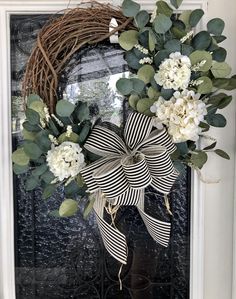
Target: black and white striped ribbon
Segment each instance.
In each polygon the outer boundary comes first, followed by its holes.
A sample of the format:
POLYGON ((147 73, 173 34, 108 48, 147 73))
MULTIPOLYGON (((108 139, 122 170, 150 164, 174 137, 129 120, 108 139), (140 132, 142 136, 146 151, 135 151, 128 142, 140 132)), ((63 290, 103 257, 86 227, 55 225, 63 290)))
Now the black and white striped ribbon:
POLYGON ((164 246, 168 245, 170 234, 170 223, 160 221, 146 214, 144 208, 144 188, 150 185, 163 194, 168 194, 178 174, 173 165, 169 155, 175 151, 175 147, 165 129, 161 130, 153 130, 153 119, 142 114, 136 113, 131 113, 128 118, 124 131, 124 141, 114 132, 106 128, 99 126, 95 126, 90 135, 85 145, 86 149, 103 157, 99 160, 84 168, 81 172, 90 192, 96 192, 96 199, 94 207, 100 231, 106 248, 111 255, 123 264, 126 264, 127 258, 127 248, 125 236, 102 218, 107 200, 110 204, 119 206, 124 205, 136 205, 148 231, 155 241, 164 246))

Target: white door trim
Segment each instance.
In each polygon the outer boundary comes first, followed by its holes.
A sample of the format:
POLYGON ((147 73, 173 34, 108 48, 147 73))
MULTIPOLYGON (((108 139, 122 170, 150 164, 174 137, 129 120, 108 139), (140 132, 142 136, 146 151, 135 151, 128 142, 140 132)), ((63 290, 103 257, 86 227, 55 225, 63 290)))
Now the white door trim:
MULTIPOLYGON (((66 8, 68 0, 0 0, 0 38, 1 42, 0 53, 0 147, 0 157, 1 161, 0 174, 0 272, 0 299, 15 299, 15 280, 14 257, 14 214, 13 191, 12 178, 11 155, 12 150, 11 143, 11 92, 10 88, 11 84, 10 69, 10 36, 9 23, 11 14, 27 14, 54 13, 66 8)), ((200 181, 197 175, 193 172, 192 179, 191 228, 191 263, 190 286, 190 299, 203 299, 204 259, 204 211, 203 207, 204 197, 204 186, 200 181)), ((180 10, 186 10, 200 8, 206 10, 206 4, 205 0, 185 0, 180 10)), ((154 0, 139 0, 143 7, 151 11, 154 6, 154 0)), ((70 7, 76 6, 79 1, 75 0, 71 0, 70 7)), ((114 0, 113 4, 119 1, 114 0)))

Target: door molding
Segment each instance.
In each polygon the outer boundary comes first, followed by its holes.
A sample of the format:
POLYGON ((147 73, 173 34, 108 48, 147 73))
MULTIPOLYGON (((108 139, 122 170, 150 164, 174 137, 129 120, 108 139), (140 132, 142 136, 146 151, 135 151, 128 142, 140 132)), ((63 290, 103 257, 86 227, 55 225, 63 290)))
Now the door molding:
MULTIPOLYGON (((65 0, 0 0, 0 38, 1 42, 0 53, 0 152, 1 165, 0 170, 0 265, 0 299, 15 299, 15 278, 14 255, 14 213, 13 190, 13 182, 11 156, 12 149, 11 140, 11 92, 10 88, 11 84, 10 63, 10 15, 15 14, 27 14, 54 13, 66 8, 69 1, 65 0)), ((192 179, 191 219, 191 227, 190 286, 190 299, 203 299, 204 265, 204 209, 203 205, 204 201, 204 185, 199 179, 196 173, 192 172, 192 179)), ((180 10, 189 10, 201 8, 206 12, 207 4, 205 0, 185 0, 180 10)), ((154 6, 154 0, 139 0, 138 2, 146 9, 151 11, 154 6)), ((75 0, 70 0, 70 8, 75 7, 80 2, 75 0)), ((99 2, 109 2, 115 4, 120 4, 122 0, 104 1, 99 2)))

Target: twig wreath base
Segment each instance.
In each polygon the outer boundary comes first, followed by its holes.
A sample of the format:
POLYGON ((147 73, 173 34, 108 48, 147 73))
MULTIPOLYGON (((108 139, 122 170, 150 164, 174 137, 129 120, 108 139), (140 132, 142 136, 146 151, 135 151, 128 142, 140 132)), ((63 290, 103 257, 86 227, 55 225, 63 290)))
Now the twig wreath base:
POLYGON ((103 4, 96 2, 88 2, 85 7, 82 5, 77 8, 64 11, 63 15, 48 22, 40 32, 37 38, 37 43, 28 61, 22 88, 24 97, 33 93, 38 94, 45 102, 51 113, 54 112, 57 99, 57 90, 59 77, 67 63, 73 54, 87 44, 95 44, 105 40, 118 31, 121 32, 128 29, 133 28, 133 18, 128 18, 123 15, 121 10, 108 4, 103 4), (118 26, 109 32, 109 25, 113 17, 117 20, 118 26))

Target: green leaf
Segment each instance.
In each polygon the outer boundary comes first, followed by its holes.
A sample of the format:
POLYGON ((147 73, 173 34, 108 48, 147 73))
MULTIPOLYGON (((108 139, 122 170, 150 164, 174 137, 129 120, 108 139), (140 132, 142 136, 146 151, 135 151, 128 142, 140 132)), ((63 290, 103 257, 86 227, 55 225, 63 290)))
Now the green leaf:
POLYGON ((197 81, 200 80, 198 81, 203 81, 198 87, 197 91, 199 92, 197 93, 203 94, 207 94, 211 92, 213 88, 213 85, 211 79, 205 76, 198 78, 197 81))
POLYGON ((200 50, 204 50, 208 48, 210 46, 212 39, 210 35, 207 31, 202 31, 195 35, 195 36, 192 40, 192 45, 195 49, 200 50))
POLYGON ((37 135, 35 137, 35 143, 37 143, 37 144, 43 152, 47 153, 51 148, 51 144, 52 144, 48 136, 49 134, 50 133, 46 130, 44 130, 37 133, 37 135))
POLYGON ((122 8, 123 14, 127 17, 135 17, 139 11, 140 9, 140 5, 137 3, 131 0, 124 0, 122 4, 122 8))
POLYGON ((29 177, 26 181, 25 186, 26 191, 31 191, 37 187, 39 186, 39 182, 38 178, 31 176, 33 177, 29 177))
POLYGON ((73 143, 78 143, 79 141, 79 135, 73 132, 71 133, 69 137, 68 137, 66 132, 62 133, 58 138, 58 141, 60 144, 66 141, 75 142, 73 143))
POLYGON ((48 170, 48 168, 47 164, 43 164, 37 167, 32 171, 32 175, 35 176, 40 176, 48 170))
POLYGON ((31 124, 27 121, 26 120, 23 124, 23 128, 29 132, 37 132, 41 131, 41 128, 37 125, 33 125, 31 124))
POLYGON ((129 31, 124 31, 119 37, 119 43, 121 47, 127 51, 132 49, 138 42, 138 32, 135 30, 127 30, 129 31))
POLYGON ((156 39, 154 34, 152 30, 149 30, 149 49, 152 53, 155 49, 156 39))
POLYGON ((189 30, 191 27, 189 23, 190 17, 190 16, 192 12, 191 10, 184 10, 179 17, 179 20, 183 22, 185 24, 186 28, 186 30, 189 30))
POLYGON ((140 99, 138 95, 133 94, 131 95, 130 95, 129 99, 129 103, 130 107, 132 107, 135 111, 136 109, 137 103, 140 99))
POLYGON ((24 140, 29 140, 34 141, 35 139, 36 133, 27 131, 25 128, 23 128, 22 133, 24 140))
POLYGON ((204 166, 203 165, 207 162, 208 157, 206 153, 202 151, 196 151, 191 155, 191 159, 190 160, 193 165, 200 169, 204 166))
POLYGON ((154 77, 155 73, 155 72, 154 68, 150 65, 145 65, 143 66, 139 69, 137 74, 139 79, 143 81, 146 84, 150 83, 151 79, 154 77))
POLYGON ((141 64, 139 62, 140 59, 137 57, 133 51, 129 51, 125 53, 125 59, 127 62, 129 67, 135 70, 138 70, 141 66, 141 64))
POLYGON ((90 113, 89 109, 87 105, 88 104, 84 102, 80 102, 76 108, 76 113, 77 117, 79 120, 81 122, 85 120, 89 120, 90 113))
POLYGON ((175 39, 173 39, 168 41, 167 41, 164 46, 164 48, 168 50, 170 52, 180 52, 181 48, 181 44, 179 40, 175 39))
POLYGON ((190 54, 189 58, 190 58, 192 67, 193 66, 196 65, 201 62, 205 60, 206 61, 204 65, 199 68, 199 71, 206 72, 211 68, 212 64, 212 57, 210 53, 206 51, 198 50, 190 54))
POLYGON ((205 116, 205 119, 209 125, 216 127, 225 127, 225 126, 227 122, 224 116, 220 114, 209 114, 205 116))
POLYGON ((162 14, 167 16, 170 17, 171 17, 173 13, 173 9, 164 1, 158 1, 156 2, 158 14, 162 14))
POLYGON ((216 149, 214 152, 218 155, 225 159, 230 160, 230 156, 224 151, 220 149, 216 149))
POLYGON ((225 36, 221 35, 217 36, 213 36, 213 37, 216 41, 218 44, 222 42, 227 39, 225 36))
POLYGON ((179 150, 180 155, 184 155, 183 156, 187 155, 189 151, 188 147, 187 142, 180 142, 182 143, 177 143, 176 145, 178 152, 179 150))
POLYGON ((210 127, 209 124, 208 124, 204 122, 200 122, 199 127, 202 128, 202 132, 206 132, 209 131, 210 127))
POLYGON ((41 101, 42 103, 42 99, 36 94, 31 94, 27 96, 27 107, 30 107, 31 104, 36 101, 41 101))
POLYGON ((21 166, 25 166, 28 165, 29 161, 29 157, 25 152, 23 148, 18 148, 17 150, 13 152, 12 157, 12 161, 16 164, 21 166))
POLYGON ((171 28, 172 24, 172 22, 170 18, 163 14, 159 14, 155 19, 153 23, 154 29, 156 33, 160 34, 164 34, 171 28))
POLYGON ((65 199, 61 204, 59 210, 59 215, 62 217, 69 217, 73 215, 77 212, 78 208, 78 202, 72 199, 65 199))
POLYGON ((68 198, 68 196, 72 196, 76 194, 77 192, 78 194, 79 189, 80 189, 78 185, 75 181, 74 179, 72 182, 71 182, 66 186, 65 187, 64 192, 65 190, 65 194, 68 198))
POLYGON ((179 8, 183 1, 184 0, 170 0, 170 2, 177 10, 179 8))
POLYGON ((47 184, 50 184, 55 178, 54 174, 49 170, 45 172, 41 175, 41 179, 47 184))
POLYGON ((194 48, 192 46, 184 44, 182 44, 182 51, 181 52, 183 55, 190 56, 190 55, 194 50, 194 48))
POLYGON ((126 78, 123 78, 119 79, 116 83, 116 87, 119 92, 123 95, 128 95, 132 92, 133 88, 133 84, 131 80, 126 78))
POLYGON ((85 220, 86 219, 90 213, 92 211, 95 200, 95 197, 92 197, 88 202, 84 210, 83 216, 85 220))
POLYGON ((29 170, 29 166, 27 165, 22 165, 14 164, 13 166, 13 170, 16 175, 19 175, 25 173, 29 170))
POLYGON ((225 22, 221 19, 219 18, 215 18, 211 20, 207 23, 207 26, 208 32, 217 36, 221 35, 223 31, 225 26, 225 22))
POLYGON ((161 90, 161 95, 165 100, 169 100, 173 95, 175 91, 176 90, 171 89, 167 89, 163 88, 161 90))
POLYGON ((85 141, 87 138, 90 131, 91 125, 91 123, 90 122, 86 122, 83 126, 81 131, 79 135, 79 142, 81 143, 85 142, 85 141))
POLYGON ((148 98, 143 98, 145 99, 140 99, 137 103, 137 111, 141 113, 149 116, 153 116, 154 115, 150 110, 150 108, 156 100, 148 98))
POLYGON ((56 111, 57 115, 58 115, 62 117, 70 117, 73 112, 75 108, 75 105, 66 100, 61 100, 57 102, 56 107, 56 111))
POLYGON ((227 54, 227 52, 224 48, 220 47, 219 48, 213 51, 212 56, 213 60, 220 62, 224 62, 226 58, 227 54))
POLYGON ((147 11, 142 10, 142 11, 139 12, 135 17, 135 21, 137 25, 137 27, 141 29, 144 28, 149 21, 150 16, 149 15, 147 11))
POLYGON ((145 83, 141 80, 137 78, 133 78, 129 79, 131 80, 133 86, 132 89, 133 89, 132 93, 134 92, 138 94, 141 94, 142 93, 145 86, 145 83))
POLYGON ((52 131, 54 136, 58 136, 59 134, 59 132, 56 126, 52 120, 53 119, 50 119, 48 125, 49 123, 49 127, 51 131, 52 131))
POLYGON ((202 149, 204 150, 208 150, 212 149, 216 146, 217 142, 215 142, 210 145, 202 149))
POLYGON ((224 78, 228 76, 231 72, 232 70, 230 66, 225 62, 221 62, 213 61, 211 71, 215 78, 224 78))
POLYGON ((44 103, 40 100, 36 100, 38 101, 34 101, 30 103, 29 108, 35 111, 39 114, 42 119, 45 118, 45 113, 44 108, 46 107, 45 103, 44 103))
POLYGON ((160 92, 151 86, 151 87, 148 88, 147 94, 149 98, 153 99, 158 100, 159 96, 161 95, 160 92))
POLYGON ((27 141, 26 143, 25 141, 23 148, 24 146, 24 151, 29 158, 35 160, 39 158, 42 154, 43 153, 39 146, 35 143, 31 141, 27 141))
POLYGON ((196 27, 196 26, 199 22, 203 16, 204 15, 204 11, 201 9, 197 9, 193 10, 191 14, 189 20, 189 24, 190 22, 191 27, 196 27))
POLYGON ((32 109, 28 108, 27 108, 25 112, 26 118, 30 124, 34 125, 38 125, 40 122, 40 117, 38 113, 32 109))
POLYGON ((165 59, 169 57, 170 53, 170 52, 166 50, 162 50, 160 51, 156 54, 154 58, 154 62, 156 66, 156 67, 160 67, 159 66, 165 59))
POLYGON ((212 105, 218 108, 218 109, 222 109, 229 105, 230 104, 232 100, 232 96, 228 96, 227 94, 223 93, 218 93, 220 94, 210 97, 207 103, 212 105))

